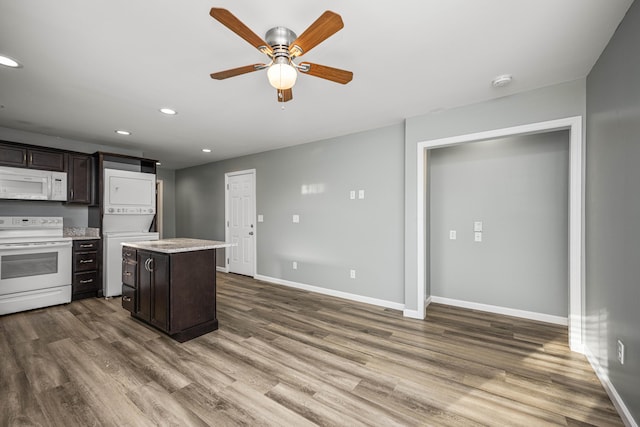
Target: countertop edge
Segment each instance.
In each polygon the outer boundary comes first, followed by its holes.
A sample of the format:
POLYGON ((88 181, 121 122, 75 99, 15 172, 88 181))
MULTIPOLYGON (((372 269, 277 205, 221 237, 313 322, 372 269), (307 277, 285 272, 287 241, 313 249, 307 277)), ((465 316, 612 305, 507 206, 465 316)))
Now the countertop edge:
POLYGON ((170 254, 176 253, 191 252, 205 250, 225 248, 235 246, 235 244, 223 242, 202 240, 201 242, 191 242, 182 246, 179 242, 173 242, 165 243, 168 245, 173 244, 177 247, 162 247, 162 240, 156 241, 122 242, 123 247, 129 247, 137 249, 170 254))

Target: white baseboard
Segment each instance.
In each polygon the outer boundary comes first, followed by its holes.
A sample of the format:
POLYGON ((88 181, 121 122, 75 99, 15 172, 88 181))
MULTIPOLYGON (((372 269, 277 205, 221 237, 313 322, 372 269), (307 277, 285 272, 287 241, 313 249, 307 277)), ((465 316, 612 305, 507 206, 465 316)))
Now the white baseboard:
POLYGON ((607 371, 600 364, 596 356, 585 345, 585 349, 584 353, 599 379, 619 414, 626 427, 639 427, 629 410, 613 385, 610 381, 607 371))
POLYGON ((568 326, 568 319, 563 317, 515 309, 478 303, 459 300, 442 297, 432 296, 431 299, 432 303, 437 303, 465 308, 510 316, 545 322, 564 326, 568 326))
POLYGON ((267 276, 259 275, 255 275, 254 278, 258 280, 308 291, 336 297, 383 307, 398 310, 404 310, 404 304, 378 299, 368 297, 320 287, 304 284, 267 276))
POLYGON ((227 267, 216 266, 216 271, 225 273, 229 273, 229 271, 227 267))

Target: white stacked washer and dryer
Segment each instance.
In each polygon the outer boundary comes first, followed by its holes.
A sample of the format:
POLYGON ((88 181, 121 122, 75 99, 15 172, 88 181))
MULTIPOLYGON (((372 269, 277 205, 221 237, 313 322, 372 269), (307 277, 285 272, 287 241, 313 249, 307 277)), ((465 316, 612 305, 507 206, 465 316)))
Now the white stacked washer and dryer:
POLYGON ((105 297, 119 296, 122 292, 122 243, 134 241, 150 241, 159 239, 159 233, 149 231, 156 212, 156 178, 155 174, 132 171, 104 168, 103 214, 102 225, 104 262, 103 263, 103 293, 105 297))

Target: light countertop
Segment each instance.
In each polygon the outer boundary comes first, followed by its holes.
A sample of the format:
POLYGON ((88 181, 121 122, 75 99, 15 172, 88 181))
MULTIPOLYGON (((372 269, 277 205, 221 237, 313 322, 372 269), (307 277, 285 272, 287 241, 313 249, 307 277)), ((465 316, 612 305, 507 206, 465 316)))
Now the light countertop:
POLYGON ((236 244, 219 241, 185 238, 174 238, 170 239, 151 241, 126 242, 121 245, 137 249, 153 251, 165 253, 175 253, 214 249, 224 248, 229 247, 237 245, 236 244))
POLYGON ((63 237, 69 237, 74 240, 79 240, 100 239, 100 232, 99 228, 83 227, 63 227, 63 237))

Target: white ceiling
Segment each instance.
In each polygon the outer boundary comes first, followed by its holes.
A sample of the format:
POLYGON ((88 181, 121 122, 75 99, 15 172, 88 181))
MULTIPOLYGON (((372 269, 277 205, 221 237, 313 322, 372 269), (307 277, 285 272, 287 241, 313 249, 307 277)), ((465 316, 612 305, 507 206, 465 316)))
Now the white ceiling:
POLYGON ((395 2, 274 0, 270 2, 231 0, 0 0, 0 52, 23 63, 22 69, 0 68, 0 126, 76 140, 143 151, 146 157, 160 159, 165 167, 178 168, 333 137, 401 122, 407 118, 587 76, 633 0, 400 0, 395 2), (327 8, 341 15, 346 27, 304 56, 303 60, 353 71, 355 79, 345 86, 307 75, 299 76, 291 103, 276 103, 276 91, 268 83, 264 70, 221 81, 211 80, 209 73, 265 61, 264 55, 208 15, 211 6, 227 8, 262 38, 269 27, 287 26, 299 35, 327 8), (493 89, 491 79, 506 72, 515 76, 512 85, 493 89), (172 118, 158 112, 161 107, 172 107, 180 113, 172 118), (128 138, 114 134, 117 128, 133 132, 128 138), (209 155, 201 152, 204 146, 213 150, 209 155))

